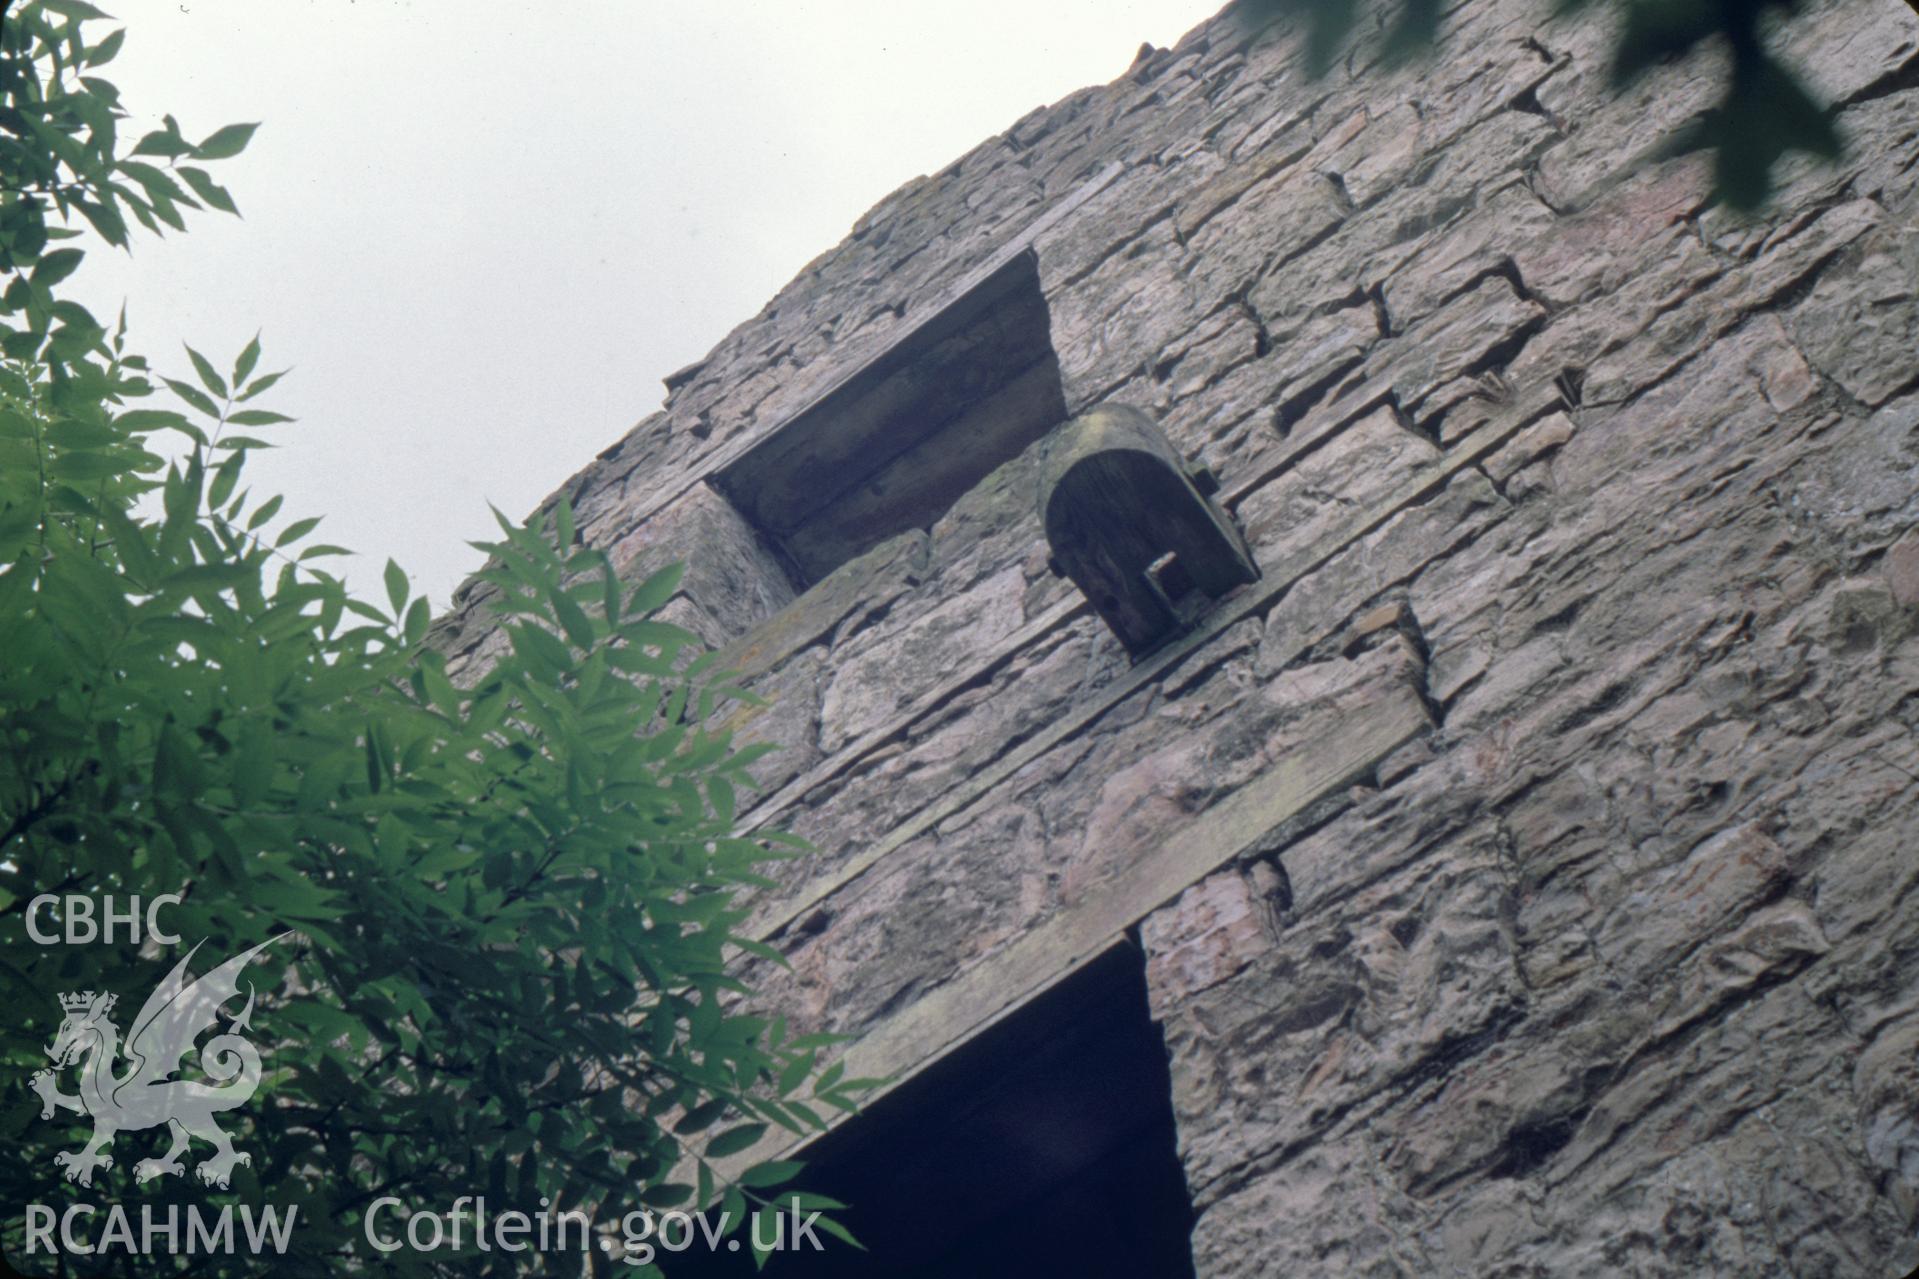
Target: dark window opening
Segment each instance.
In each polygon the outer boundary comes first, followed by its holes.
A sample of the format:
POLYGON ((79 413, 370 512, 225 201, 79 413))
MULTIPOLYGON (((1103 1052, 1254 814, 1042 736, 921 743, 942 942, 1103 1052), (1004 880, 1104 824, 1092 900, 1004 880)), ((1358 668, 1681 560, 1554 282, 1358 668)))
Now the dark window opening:
MULTIPOLYGON (((1194 1219, 1177 1155, 1169 1071, 1161 1033, 1149 1017, 1142 955, 1123 944, 1013 1014, 807 1149, 798 1186, 854 1205, 840 1216, 871 1251, 862 1254, 827 1236, 825 1252, 784 1252, 768 1260, 766 1279, 1184 1279, 1193 1275, 1189 1239, 1194 1219)), ((698 1244, 692 1251, 658 1257, 669 1279, 725 1279, 756 1274, 746 1254, 711 1254, 698 1244)))
POLYGON ((1058 363, 1051 344, 1049 311, 1040 289, 1036 255, 1030 250, 1017 254, 716 474, 714 484, 754 526, 780 548, 804 588, 888 537, 930 525, 978 482, 1061 422, 1066 415, 1058 363))

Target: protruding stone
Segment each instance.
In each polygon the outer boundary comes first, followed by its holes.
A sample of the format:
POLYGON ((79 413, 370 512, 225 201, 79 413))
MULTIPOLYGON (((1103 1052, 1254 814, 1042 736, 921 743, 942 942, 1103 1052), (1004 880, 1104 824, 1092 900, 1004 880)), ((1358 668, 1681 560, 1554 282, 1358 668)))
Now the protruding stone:
POLYGON ((1213 600, 1258 577, 1258 569, 1233 523, 1197 486, 1185 463, 1144 412, 1114 404, 1096 409, 1071 421, 1048 446, 1043 463, 1041 510, 1053 557, 1132 654, 1144 654, 1169 638, 1213 600))
POLYGON ((1882 574, 1896 602, 1907 608, 1919 607, 1919 529, 1914 529, 1903 536, 1887 551, 1882 570, 1882 574))

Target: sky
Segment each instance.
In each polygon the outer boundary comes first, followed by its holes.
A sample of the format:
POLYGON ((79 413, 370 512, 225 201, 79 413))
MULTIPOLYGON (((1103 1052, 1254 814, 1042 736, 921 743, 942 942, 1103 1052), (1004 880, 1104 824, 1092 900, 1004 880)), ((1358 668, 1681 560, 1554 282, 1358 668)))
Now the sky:
POLYGON ((224 370, 256 331, 263 332, 263 369, 294 369, 260 404, 297 416, 248 467, 254 494, 285 493, 284 519, 325 515, 315 538, 355 549, 344 570, 356 589, 378 598, 381 569, 390 555, 439 606, 483 558, 466 543, 496 534, 488 502, 518 519, 662 402, 662 376, 699 358, 887 194, 915 176, 936 171, 1036 107, 1123 74, 1142 44, 1172 45, 1224 0, 973 0, 960 6, 884 0, 547 0, 100 0, 129 30, 122 54, 101 72, 121 88, 130 138, 172 113, 192 140, 230 122, 263 122, 243 156, 212 167, 243 215, 189 214, 189 235, 137 236, 131 256, 97 248, 71 288, 103 318, 127 304, 132 344, 172 376, 187 377, 186 341, 224 370))

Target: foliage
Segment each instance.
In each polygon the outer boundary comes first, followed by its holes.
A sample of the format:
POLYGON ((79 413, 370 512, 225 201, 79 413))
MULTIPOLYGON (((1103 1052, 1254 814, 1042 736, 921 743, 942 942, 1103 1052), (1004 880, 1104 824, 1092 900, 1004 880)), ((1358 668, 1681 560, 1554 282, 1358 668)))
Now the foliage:
MULTIPOLYGON (((1720 104, 1667 141, 1669 154, 1708 149, 1714 153, 1716 194, 1734 208, 1753 210, 1771 195, 1773 166, 1790 152, 1801 151, 1829 159, 1841 154, 1841 141, 1826 109, 1768 49, 1764 35, 1773 11, 1789 17, 1800 7, 1797 0, 1608 0, 1619 14, 1610 80, 1615 91, 1627 87, 1655 66, 1684 55, 1703 44, 1722 44, 1730 59, 1730 72, 1720 104)), ((1393 0, 1390 18, 1379 14, 1372 0, 1241 0, 1241 17, 1259 27, 1291 16, 1305 20, 1304 58, 1313 75, 1329 72, 1367 17, 1380 17, 1385 30, 1377 51, 1385 65, 1395 65, 1429 50, 1443 36, 1440 0, 1393 0)), ((1594 8, 1594 0, 1556 0, 1561 15, 1594 8)))
MULTIPOLYGON (((580 1206, 607 1215, 724 1195, 733 1223, 793 1176, 794 1164, 762 1165, 729 1187, 688 1150, 741 1151, 771 1125, 803 1130, 852 1105, 864 1084, 814 1069, 823 1042, 744 1013, 724 961, 736 950, 772 954, 745 936, 736 895, 798 840, 731 833, 755 752, 699 727, 731 693, 688 633, 648 616, 674 592, 675 570, 627 585, 600 551, 578 548, 566 505, 488 546, 509 648, 472 688, 457 687, 425 639, 429 609, 390 562, 381 604, 356 598, 322 566, 340 549, 313 541, 317 518, 282 519, 281 500, 246 490, 246 460, 287 417, 259 406, 280 373, 261 373, 257 338, 224 371, 189 348, 192 379, 160 379, 187 411, 156 407, 148 362, 56 288, 81 262, 84 223, 109 245, 126 246, 130 226, 184 228, 186 212, 234 207, 203 165, 241 152, 254 126, 230 126, 192 143, 173 120, 121 150, 119 94, 99 74, 125 33, 91 37, 98 11, 79 0, 36 0, 7 15, 0 50, 0 268, 10 275, 0 316, 0 960, 17 1005, 0 1026, 1 1133, 16 1153, 0 1166, 1 1243, 20 1256, 21 1204, 132 1201, 132 1161, 159 1152, 159 1133, 123 1133, 104 1188, 66 1185, 51 1158, 84 1143, 86 1117, 43 1120, 26 1084, 60 1021, 59 991, 115 991, 129 1013, 172 964, 128 942, 43 948, 26 940, 23 914, 36 894, 186 895, 162 920, 189 943, 207 938, 198 970, 287 928, 296 932, 256 962, 254 1026, 270 1072, 256 1099, 224 1120, 251 1161, 224 1197, 177 1177, 141 1189, 139 1202, 298 1204, 296 1250, 275 1271, 332 1270, 377 1194, 441 1212, 461 1194, 485 1194, 493 1210, 580 1206), (668 1180, 692 1162, 696 1186, 668 1180)), ((501 1272, 538 1254, 475 1256, 394 1252, 380 1268, 501 1272)), ((257 1272, 244 1256, 203 1263, 196 1273, 257 1272)))

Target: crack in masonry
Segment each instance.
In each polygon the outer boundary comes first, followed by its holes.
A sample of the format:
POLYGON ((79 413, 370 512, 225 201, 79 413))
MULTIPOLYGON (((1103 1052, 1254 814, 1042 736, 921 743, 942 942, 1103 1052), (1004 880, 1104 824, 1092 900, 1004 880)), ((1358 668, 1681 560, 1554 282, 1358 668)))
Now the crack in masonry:
POLYGON ((1581 407, 1583 398, 1583 389, 1587 371, 1584 367, 1568 365, 1554 379, 1554 385, 1559 391, 1567 411, 1571 411, 1581 407))
POLYGON ((1543 119, 1562 139, 1571 133, 1562 119, 1539 101, 1538 88, 1545 82, 1543 78, 1540 82, 1530 85, 1510 100, 1507 104, 1508 109, 1536 116, 1543 119))
POLYGON ((1305 311, 1302 318, 1306 322, 1366 305, 1368 301, 1368 294, 1363 288, 1355 286, 1351 291, 1343 295, 1320 302, 1312 306, 1305 311))
POLYGON ((1397 625, 1398 632, 1412 648, 1419 662, 1419 677, 1416 690, 1433 722, 1435 731, 1443 730, 1446 724, 1447 706, 1436 694, 1432 682, 1433 666, 1430 646, 1421 623, 1408 600, 1403 602, 1397 625))
POLYGON ((1544 156, 1533 159, 1522 169, 1522 180, 1532 195, 1555 216, 1563 218, 1572 216, 1577 210, 1556 203, 1540 189, 1541 180, 1540 161, 1544 156))
POLYGON ((1349 215, 1357 211, 1359 207, 1352 197, 1342 174, 1336 171, 1327 169, 1318 171, 1320 176, 1331 186, 1345 213, 1349 215))
POLYGON ((1351 660, 1381 644, 1389 634, 1405 641, 1419 665, 1419 676, 1415 689, 1436 731, 1445 727, 1446 704, 1435 695, 1432 685, 1431 649, 1423 628, 1410 603, 1405 583, 1429 565, 1421 564, 1420 569, 1387 586, 1349 614, 1322 642, 1300 654, 1286 669, 1292 669, 1335 658, 1351 660), (1369 616, 1389 608, 1395 613, 1388 623, 1362 633, 1354 633, 1354 627, 1369 616))
POLYGON ((1551 316, 1561 310, 1547 299, 1534 292, 1526 282, 1515 258, 1510 255, 1503 255, 1495 261, 1477 271, 1462 283, 1448 290, 1430 305, 1429 311, 1435 311, 1495 279, 1505 280, 1521 300, 1530 302, 1542 308, 1551 316))
MULTIPOLYGON (((1181 399, 1202 395, 1248 364, 1268 356, 1273 348, 1271 336, 1262 318, 1246 300, 1242 291, 1231 295, 1200 319, 1196 327, 1226 312, 1236 310, 1255 326, 1253 350, 1248 354, 1226 359, 1199 385, 1179 392, 1181 399)), ((1144 370, 1139 376, 1148 376, 1157 384, 1166 384, 1177 369, 1201 344, 1194 344, 1144 370)))
MULTIPOLYGON (((1272 421, 1275 431, 1282 439, 1290 437, 1294 428, 1315 408, 1343 386, 1346 378, 1365 363, 1364 355, 1355 354, 1294 394, 1274 405, 1272 421)), ((1377 407, 1378 401, 1367 405, 1353 417, 1377 407)), ((1389 400, 1393 398, 1389 391, 1382 399, 1389 400)), ((1288 464, 1298 460, 1294 456, 1288 464)), ((1236 500, 1227 505, 1236 505, 1236 500)))
POLYGON ((1235 296, 1234 300, 1247 318, 1255 326, 1254 358, 1263 358, 1272 352, 1274 346, 1271 334, 1264 319, 1243 293, 1235 296))
POLYGON ((1513 504, 1517 504, 1507 491, 1504 482, 1491 475, 1484 465, 1476 465, 1473 469, 1483 476, 1501 498, 1513 504))
POLYGON ((1548 48, 1536 35, 1529 33, 1519 40, 1520 45, 1532 52, 1550 65, 1570 64, 1571 58, 1569 54, 1557 53, 1548 48))
POLYGON ((1538 314, 1522 323, 1507 336, 1462 370, 1459 376, 1474 377, 1503 370, 1512 364, 1530 341, 1546 327, 1550 319, 1550 315, 1538 314))
POLYGON ((1385 340, 1399 335, 1394 323, 1384 292, 1384 281, 1378 281, 1364 293, 1365 300, 1371 304, 1380 337, 1385 340))
POLYGON ((1446 413, 1436 414, 1422 421, 1417 419, 1401 405, 1398 397, 1395 393, 1389 395, 1387 403, 1392 421, 1399 428, 1411 434, 1426 444, 1443 451, 1444 445, 1440 438, 1439 427, 1446 413))

